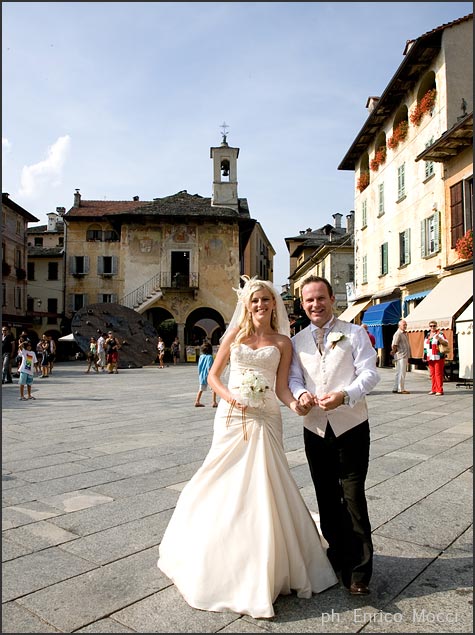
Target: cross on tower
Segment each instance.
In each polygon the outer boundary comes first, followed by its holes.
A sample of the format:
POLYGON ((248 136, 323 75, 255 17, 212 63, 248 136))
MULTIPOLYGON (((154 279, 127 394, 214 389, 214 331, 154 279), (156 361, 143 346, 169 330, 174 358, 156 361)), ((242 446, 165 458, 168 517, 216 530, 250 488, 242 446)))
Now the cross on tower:
POLYGON ((223 138, 223 142, 226 142, 227 132, 227 130, 226 129, 230 127, 225 123, 227 122, 222 122, 224 123, 220 126, 223 130, 222 134, 221 132, 223 138))

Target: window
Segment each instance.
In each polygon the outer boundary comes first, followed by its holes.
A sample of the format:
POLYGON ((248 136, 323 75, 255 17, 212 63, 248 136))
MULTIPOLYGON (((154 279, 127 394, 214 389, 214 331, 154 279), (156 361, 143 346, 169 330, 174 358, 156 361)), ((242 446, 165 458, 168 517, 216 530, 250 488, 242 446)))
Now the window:
MULTIPOLYGON (((425 161, 425 180, 426 180, 431 177, 434 173, 434 162, 432 161, 425 161)), ((432 137, 429 142, 425 144, 425 148, 427 148, 433 144, 433 137, 432 137)))
POLYGON ((64 236, 60 236, 58 239, 58 244, 59 246, 63 246, 64 244, 64 236))
POLYGON ((398 167, 398 181, 397 186, 398 196, 398 200, 400 200, 404 198, 406 194, 405 193, 405 164, 402 164, 402 165, 398 167))
POLYGON ((89 256, 70 256, 70 270, 72 275, 86 275, 89 271, 89 256))
POLYGON ((362 259, 362 281, 364 284, 368 282, 367 273, 367 257, 365 254, 362 259))
POLYGON ((57 324, 58 302, 57 298, 48 298, 47 303, 47 311, 48 313, 47 324, 57 324))
POLYGON ((72 294, 71 301, 71 305, 72 309, 74 312, 78 311, 87 305, 87 294, 72 294))
POLYGON ((426 258, 432 256, 440 251, 440 213, 436 211, 432 215, 421 222, 421 257, 426 258))
POLYGON ((119 237, 118 233, 114 230, 107 230, 103 233, 104 237, 103 240, 107 242, 117 242, 119 241, 119 237))
POLYGON ((118 271, 118 256, 98 256, 97 261, 97 271, 98 275, 108 276, 111 275, 116 275, 118 271))
POLYGON ((97 302, 100 303, 117 303, 117 294, 98 294, 97 297, 97 302))
POLYGON ((15 252, 15 266, 18 268, 22 268, 22 253, 20 250, 16 249, 15 252))
POLYGON ((43 237, 39 237, 35 236, 34 239, 34 246, 37 247, 43 247, 43 237))
POLYGON ((59 269, 58 262, 49 262, 48 265, 48 280, 58 280, 58 273, 59 269))
POLYGON ((22 307, 22 291, 21 287, 15 287, 15 308, 17 309, 21 309, 22 307))
POLYGON ((22 224, 21 226, 21 221, 17 219, 16 224, 16 232, 19 236, 21 234, 21 230, 22 224))
POLYGON ((385 243, 380 246, 380 275, 386 275, 388 272, 388 243, 385 243))
POLYGON ((384 183, 380 183, 378 186, 378 217, 383 216, 385 211, 384 206, 384 183))
POLYGON ((30 282, 31 281, 35 280, 35 263, 33 262, 28 262, 27 265, 27 278, 30 282))
POLYGON ((404 266, 410 263, 410 228, 398 234, 399 236, 399 263, 400 267, 404 266))
POLYGON ((450 204, 451 242, 451 248, 455 248, 457 240, 463 236, 467 230, 472 229, 473 200, 473 177, 464 181, 460 181, 450 188, 450 204))
POLYGON ((102 241, 103 233, 101 227, 97 225, 92 225, 94 226, 89 227, 86 232, 86 240, 89 241, 102 241))
POLYGON ((5 307, 6 305, 6 283, 2 283, 2 306, 5 307))
POLYGON ((364 200, 362 203, 362 209, 361 207, 362 217, 362 229, 366 228, 367 224, 367 200, 364 200))

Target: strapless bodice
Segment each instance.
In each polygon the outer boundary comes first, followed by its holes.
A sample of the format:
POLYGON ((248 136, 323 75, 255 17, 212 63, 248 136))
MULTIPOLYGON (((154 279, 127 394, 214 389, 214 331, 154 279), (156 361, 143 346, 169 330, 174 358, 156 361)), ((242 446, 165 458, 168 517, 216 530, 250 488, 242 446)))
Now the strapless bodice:
POLYGON ((273 393, 276 374, 280 359, 280 350, 275 346, 271 345, 253 349, 247 345, 241 343, 231 349, 230 362, 230 369, 228 385, 232 389, 237 389, 241 384, 243 378, 246 371, 250 371, 263 377, 270 393, 273 393))

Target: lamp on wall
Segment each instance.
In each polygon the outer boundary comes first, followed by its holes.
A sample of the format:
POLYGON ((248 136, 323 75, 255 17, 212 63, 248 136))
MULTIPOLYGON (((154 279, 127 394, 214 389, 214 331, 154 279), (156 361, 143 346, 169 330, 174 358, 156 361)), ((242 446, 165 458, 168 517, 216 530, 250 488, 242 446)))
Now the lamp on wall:
POLYGON ((37 299, 37 305, 38 309, 40 309, 42 305, 42 301, 41 299, 37 299))

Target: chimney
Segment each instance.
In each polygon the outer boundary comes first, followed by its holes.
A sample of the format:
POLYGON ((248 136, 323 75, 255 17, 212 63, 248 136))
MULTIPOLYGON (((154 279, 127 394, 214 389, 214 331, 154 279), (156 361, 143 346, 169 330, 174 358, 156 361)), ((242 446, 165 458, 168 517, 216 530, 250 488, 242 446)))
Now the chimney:
POLYGON ((51 213, 47 213, 48 220, 47 229, 48 232, 53 232, 57 230, 57 222, 59 217, 57 216, 59 215, 54 212, 49 212, 51 213))
POLYGON ((79 188, 75 190, 74 199, 74 207, 80 207, 81 196, 79 188))
POLYGON ((342 214, 340 213, 336 213, 332 215, 333 220, 334 218, 335 224, 335 229, 341 229, 341 222, 342 214))
POLYGON ((66 211, 65 207, 56 207, 56 212, 59 216, 63 216, 64 215, 66 211))
POLYGON ((133 196, 133 201, 139 201, 139 197, 140 196, 137 195, 133 196))
POLYGON ((369 96, 367 100, 366 107, 370 113, 375 109, 378 104, 380 97, 376 96, 369 96))
POLYGON ((347 233, 349 234, 353 234, 354 232, 354 212, 353 210, 346 216, 347 222, 347 233))

